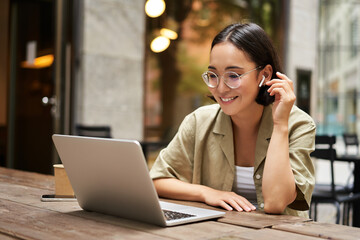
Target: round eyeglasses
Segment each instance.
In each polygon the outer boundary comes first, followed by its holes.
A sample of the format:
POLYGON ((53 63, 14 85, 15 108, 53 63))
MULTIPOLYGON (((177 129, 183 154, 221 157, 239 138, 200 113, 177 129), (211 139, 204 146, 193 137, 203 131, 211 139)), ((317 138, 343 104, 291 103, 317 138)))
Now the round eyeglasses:
POLYGON ((215 73, 211 71, 207 71, 202 74, 202 77, 207 86, 211 88, 215 88, 218 86, 220 78, 223 78, 225 83, 229 88, 234 89, 239 87, 241 82, 241 78, 247 74, 248 74, 262 67, 260 66, 257 67, 249 71, 242 74, 241 75, 235 72, 230 71, 226 72, 221 76, 219 76, 215 73))

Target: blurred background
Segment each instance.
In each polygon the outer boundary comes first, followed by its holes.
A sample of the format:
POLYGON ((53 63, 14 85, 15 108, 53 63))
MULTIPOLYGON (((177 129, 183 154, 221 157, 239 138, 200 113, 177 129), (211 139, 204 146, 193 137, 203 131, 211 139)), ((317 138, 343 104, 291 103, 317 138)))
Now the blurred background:
MULTIPOLYGON (((358 134, 360 130, 360 105, 359 101, 360 77, 360 0, 146 0, 0 0, 0 166, 48 174, 52 173, 52 164, 59 162, 50 137, 55 133, 80 135, 82 130, 91 128, 106 132, 107 137, 135 139, 150 148, 149 159, 157 155, 154 149, 167 143, 173 136, 184 117, 198 107, 210 103, 208 90, 201 78, 201 73, 207 69, 211 41, 215 35, 227 25, 236 22, 254 22, 262 26, 272 39, 280 56, 284 71, 294 82, 298 106, 313 117, 317 125, 317 134, 332 134, 338 136, 337 149, 341 152, 344 148, 342 134, 358 134)), ((338 181, 346 181, 345 177, 350 170, 348 166, 339 164, 338 181)), ((328 175, 318 170, 317 179, 325 181, 328 175)))

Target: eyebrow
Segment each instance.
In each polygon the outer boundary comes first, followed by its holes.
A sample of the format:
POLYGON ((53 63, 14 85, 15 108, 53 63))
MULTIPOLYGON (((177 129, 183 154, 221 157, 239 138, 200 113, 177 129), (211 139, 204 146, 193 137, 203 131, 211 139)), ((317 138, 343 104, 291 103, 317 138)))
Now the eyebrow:
MULTIPOLYGON (((234 69, 245 69, 243 67, 235 66, 229 66, 225 68, 225 70, 234 69)), ((210 65, 209 67, 208 65, 208 69, 211 69, 216 70, 216 68, 215 67, 210 65)))

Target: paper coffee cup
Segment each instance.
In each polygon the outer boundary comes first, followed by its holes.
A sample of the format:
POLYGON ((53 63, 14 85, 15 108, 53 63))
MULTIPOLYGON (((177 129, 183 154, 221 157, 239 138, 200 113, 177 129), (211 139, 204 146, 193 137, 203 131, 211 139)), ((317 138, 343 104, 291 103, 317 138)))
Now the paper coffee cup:
POLYGON ((60 196, 67 197, 74 197, 74 192, 72 187, 65 170, 63 164, 57 164, 53 165, 54 169, 55 181, 55 195, 58 197, 62 197, 60 196))

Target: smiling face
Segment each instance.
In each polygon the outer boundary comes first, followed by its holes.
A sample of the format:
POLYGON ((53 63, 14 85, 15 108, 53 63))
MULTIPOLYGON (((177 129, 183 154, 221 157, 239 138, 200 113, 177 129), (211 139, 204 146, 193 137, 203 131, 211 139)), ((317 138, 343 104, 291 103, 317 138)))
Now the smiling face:
POLYGON ((217 74, 220 80, 218 86, 214 88, 209 88, 210 91, 220 105, 226 115, 233 116, 249 111, 250 113, 261 106, 256 103, 255 100, 259 90, 259 86, 262 76, 258 70, 250 72, 241 78, 241 82, 239 87, 235 89, 229 88, 224 82, 222 77, 224 73, 230 71, 238 73, 240 75, 253 69, 258 67, 244 52, 240 50, 231 43, 227 42, 223 42, 214 46, 210 54, 210 59, 209 70, 217 74))

